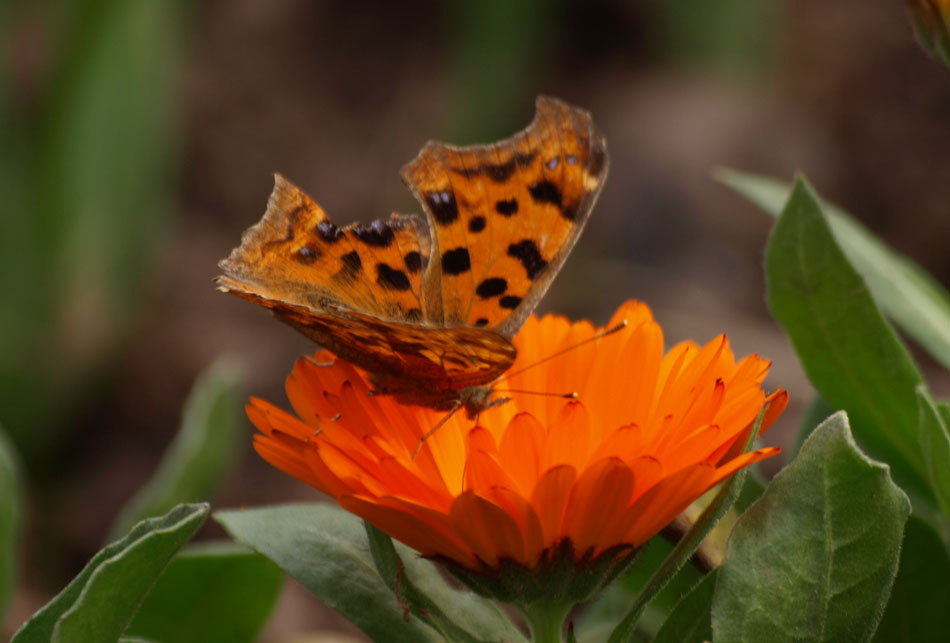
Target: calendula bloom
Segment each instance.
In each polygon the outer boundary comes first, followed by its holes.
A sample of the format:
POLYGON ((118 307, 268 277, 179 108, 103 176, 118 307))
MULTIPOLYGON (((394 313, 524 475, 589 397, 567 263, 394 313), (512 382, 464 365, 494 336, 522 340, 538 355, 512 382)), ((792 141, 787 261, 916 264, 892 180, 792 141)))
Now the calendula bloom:
POLYGON ((685 341, 664 354, 663 333, 645 304, 629 301, 616 312, 610 325, 627 322, 621 331, 584 343, 599 332, 589 321, 573 323, 557 315, 529 319, 514 341, 519 353, 509 378, 496 383, 496 393, 512 399, 471 420, 456 412, 418 449, 420 437, 444 418, 445 412, 403 405, 386 396, 370 396, 364 373, 324 352, 298 361, 285 386, 296 416, 254 397, 246 411, 261 433, 255 436, 255 450, 271 464, 337 499, 340 505, 428 557, 440 559, 468 578, 498 576, 511 567, 532 572, 567 567, 601 570, 608 576, 618 561, 633 553, 707 490, 744 467, 779 452, 773 447, 742 453, 758 413, 770 401, 762 426, 767 427, 782 411, 788 396, 781 390, 768 397, 761 386, 771 363, 754 355, 736 361, 724 335, 703 346, 685 341), (571 347, 576 347, 548 361, 543 359, 571 347), (559 394, 577 393, 572 400, 559 394))

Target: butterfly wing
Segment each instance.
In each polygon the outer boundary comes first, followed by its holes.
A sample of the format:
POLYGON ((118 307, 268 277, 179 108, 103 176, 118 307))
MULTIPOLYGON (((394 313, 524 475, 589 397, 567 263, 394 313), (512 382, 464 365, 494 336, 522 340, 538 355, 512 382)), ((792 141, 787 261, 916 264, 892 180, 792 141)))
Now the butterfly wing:
POLYGON ((428 226, 418 218, 394 215, 389 220, 338 228, 318 205, 286 179, 278 175, 263 219, 244 233, 241 243, 219 266, 226 273, 216 279, 220 290, 237 295, 273 311, 280 319, 343 358, 372 373, 380 387, 395 394, 415 391, 413 401, 434 406, 450 397, 451 391, 492 381, 514 361, 515 350, 507 340, 492 331, 472 328, 442 328, 421 324, 425 305, 421 276, 431 254, 428 226))
POLYGON ((432 230, 433 260, 424 273, 423 286, 426 318, 448 326, 464 325, 491 329, 510 340, 547 290, 580 235, 603 185, 609 166, 605 139, 595 126, 589 113, 552 98, 538 97, 535 120, 523 131, 496 144, 458 147, 431 141, 402 171, 403 178, 423 206, 432 230))
POLYGON ((339 229, 313 200, 281 175, 275 175, 275 185, 262 220, 243 234, 241 245, 218 265, 226 274, 218 278, 219 288, 239 294, 249 291, 260 297, 306 307, 316 312, 360 311, 387 320, 412 322, 420 320, 425 304, 421 284, 422 269, 429 257, 429 233, 425 223, 414 217, 394 215, 387 221, 375 221, 367 225, 355 224, 339 229))

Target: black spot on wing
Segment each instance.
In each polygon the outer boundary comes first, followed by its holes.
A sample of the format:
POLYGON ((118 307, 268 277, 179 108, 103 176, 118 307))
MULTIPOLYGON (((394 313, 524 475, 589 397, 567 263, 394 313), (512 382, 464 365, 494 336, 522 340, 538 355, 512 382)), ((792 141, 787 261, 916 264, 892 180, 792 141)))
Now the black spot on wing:
POLYGON ((482 231, 486 226, 486 221, 485 216, 477 215, 472 217, 469 221, 468 227, 470 232, 476 233, 482 231))
POLYGON ((393 268, 385 263, 380 263, 376 265, 377 275, 377 283, 385 289, 400 291, 405 291, 411 289, 411 284, 405 272, 393 268))
POLYGON ((507 289, 507 281, 502 278, 494 277, 483 280, 477 287, 475 292, 480 297, 485 299, 503 294, 507 289))
POLYGON ((458 209, 454 193, 447 190, 426 193, 424 197, 434 218, 439 225, 447 225, 452 223, 458 219, 458 209))
POLYGON ((325 219, 316 225, 315 229, 318 235, 325 243, 333 243, 339 240, 343 234, 339 227, 332 222, 325 219))
POLYGON ((302 216, 308 212, 307 206, 301 203, 292 210, 287 213, 288 218, 292 224, 296 224, 302 216))
POLYGON ((469 178, 480 175, 486 176, 493 181, 497 183, 503 183, 509 180, 513 175, 517 167, 527 167, 533 162, 537 154, 536 150, 528 153, 515 153, 509 161, 502 163, 485 163, 473 168, 451 168, 453 172, 469 178))
POLYGON ((395 237, 392 227, 384 221, 376 220, 367 226, 359 225, 354 226, 352 230, 354 235, 361 241, 368 245, 378 247, 387 247, 392 244, 395 237))
POLYGON ((566 205, 561 208, 560 212, 561 216, 568 220, 573 221, 577 218, 580 203, 577 201, 566 205))
POLYGON ((508 309, 512 309, 516 308, 521 303, 522 299, 521 297, 513 296, 503 296, 499 301, 499 305, 503 308, 508 309))
POLYGON ((355 250, 340 257, 344 267, 337 274, 338 277, 349 279, 355 278, 362 268, 362 263, 359 255, 355 250))
POLYGON ((409 251, 404 257, 404 262, 406 267, 409 272, 414 274, 420 272, 422 265, 422 257, 418 251, 409 251))
POLYGON ((312 245, 300 247, 295 256, 296 260, 301 263, 309 266, 319 259, 322 254, 319 249, 312 245))
POLYGON ((474 322, 474 326, 478 327, 482 327, 486 326, 489 322, 490 321, 486 318, 479 318, 474 322))
POLYGON ((467 248, 460 247, 448 251, 442 255, 442 266, 443 272, 452 275, 458 275, 470 270, 471 265, 470 258, 467 248))
POLYGON ((506 182, 513 174, 516 168, 516 160, 513 156, 509 161, 503 164, 487 164, 480 166, 481 171, 493 181, 499 183, 506 182))
POLYGON ((518 202, 516 198, 512 198, 505 200, 498 200, 495 205, 495 208, 498 213, 504 216, 509 217, 518 212, 518 202))
POLYGON ((546 203, 554 205, 560 209, 561 203, 561 193, 557 186, 552 182, 546 179, 534 183, 529 186, 529 192, 533 200, 537 203, 541 204, 546 203))
POLYGON ((521 262, 526 271, 529 278, 533 280, 537 278, 545 269, 548 265, 541 255, 536 244, 531 239, 525 239, 515 244, 508 245, 507 254, 521 262))

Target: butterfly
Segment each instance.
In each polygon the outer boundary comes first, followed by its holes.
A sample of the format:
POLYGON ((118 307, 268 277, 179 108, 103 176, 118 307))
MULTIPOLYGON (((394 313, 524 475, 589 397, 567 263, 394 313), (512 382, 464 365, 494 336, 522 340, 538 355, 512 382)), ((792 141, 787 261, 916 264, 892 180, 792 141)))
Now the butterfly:
POLYGON ((609 166, 606 142, 587 111, 543 95, 536 100, 536 116, 526 129, 494 144, 459 147, 430 140, 400 174, 422 207, 426 218, 393 213, 389 219, 338 227, 309 196, 278 173, 263 219, 244 233, 239 246, 219 264, 218 288, 270 309, 277 317, 333 353, 368 372, 375 393, 394 396, 400 402, 453 412, 463 406, 471 417, 506 400, 491 397, 491 385, 512 365, 517 352, 510 341, 538 304, 581 234, 602 188, 609 166))

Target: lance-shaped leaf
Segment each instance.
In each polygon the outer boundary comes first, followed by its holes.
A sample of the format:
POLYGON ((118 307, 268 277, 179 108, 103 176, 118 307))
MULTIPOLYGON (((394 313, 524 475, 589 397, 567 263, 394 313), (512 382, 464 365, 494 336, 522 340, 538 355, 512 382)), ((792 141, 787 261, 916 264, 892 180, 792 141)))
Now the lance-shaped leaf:
POLYGON ((853 269, 835 241, 816 196, 804 180, 800 178, 772 233, 766 253, 767 299, 770 309, 787 334, 811 382, 832 407, 847 410, 855 433, 876 455, 890 464, 901 482, 925 498, 933 498, 917 438, 918 411, 915 389, 921 382, 921 377, 907 350, 881 315, 860 275, 853 269))
POLYGON ((210 500, 230 469, 234 466, 242 439, 243 427, 238 420, 239 399, 237 366, 226 357, 216 361, 201 374, 195 383, 184 407, 181 427, 149 482, 127 503, 112 529, 112 538, 117 537, 126 531, 131 524, 146 517, 163 514, 178 503, 210 500))
POLYGON ((178 505, 163 517, 148 519, 137 524, 126 537, 101 549, 72 582, 29 620, 15 635, 11 643, 57 642, 68 643, 106 643, 118 641, 144 599, 174 554, 191 538, 207 517, 209 509, 207 504, 178 505))
POLYGON ((918 434, 929 480, 940 507, 946 517, 950 517, 950 432, 936 404, 924 386, 920 386, 917 390, 919 409, 919 421, 918 434))
POLYGON ((805 442, 797 459, 774 479, 762 497, 736 522, 719 575, 712 607, 714 641, 743 642, 823 641, 864 642, 872 636, 887 602, 898 564, 903 527, 911 508, 908 498, 893 482, 886 466, 868 459, 853 441, 845 414, 837 413, 823 423, 805 442))
POLYGON ((144 602, 125 634, 143 639, 181 643, 251 643, 256 640, 277 599, 284 576, 276 565, 261 555, 231 542, 213 542, 188 547, 173 559, 144 602))
POLYGON ((0 624, 2 624, 6 605, 14 587, 18 571, 19 549, 19 540, 22 517, 22 501, 20 483, 20 469, 14 447, 0 426, 0 624))
MULTIPOLYGON (((856 270, 864 277, 871 292, 884 313, 922 346, 943 365, 950 369, 950 294, 933 278, 908 258, 893 251, 848 213, 829 203, 822 202, 830 226, 838 243, 856 270)), ((792 191, 791 185, 773 179, 726 169, 717 172, 718 179, 773 216, 779 217, 792 191)))
MULTIPOLYGON (((338 611, 373 639, 393 642, 442 641, 438 633, 410 613, 377 573, 363 524, 357 517, 337 507, 328 505, 285 505, 250 510, 216 512, 215 517, 236 540, 253 548, 271 559, 329 606, 338 611)), ((432 565, 407 548, 399 546, 399 554, 406 566, 406 572, 421 590, 438 603, 446 615, 466 630, 483 639, 502 640, 515 632, 493 605, 473 594, 450 589, 432 565)))
POLYGON ((916 643, 939 643, 945 641, 950 630, 950 557, 945 546, 935 531, 921 518, 911 516, 906 525, 899 569, 888 604, 874 638, 875 642, 886 643, 897 641, 904 641, 916 643))
POLYGON ((701 643, 712 639, 711 618, 711 605, 714 592, 717 571, 708 574, 679 601, 655 637, 652 643, 701 643))

